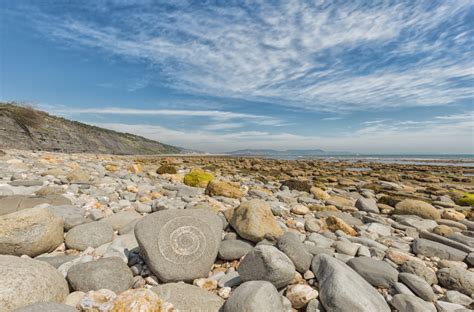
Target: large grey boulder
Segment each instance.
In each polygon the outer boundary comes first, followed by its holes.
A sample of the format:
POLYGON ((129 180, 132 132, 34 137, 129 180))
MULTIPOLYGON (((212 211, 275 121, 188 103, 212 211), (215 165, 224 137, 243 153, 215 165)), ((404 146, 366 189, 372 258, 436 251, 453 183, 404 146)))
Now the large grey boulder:
POLYGON ((69 293, 68 284, 62 275, 53 267, 46 263, 31 259, 5 255, 0 255, 0 311, 8 311, 37 302, 46 302, 51 301, 58 302, 62 302, 69 293))
POLYGON ((70 249, 76 249, 82 251, 90 247, 96 248, 104 244, 112 241, 114 233, 112 226, 107 223, 99 222, 90 222, 73 227, 66 235, 65 240, 66 246, 70 249))
POLYGON ((51 302, 39 302, 17 309, 16 309, 12 312, 77 312, 77 310, 73 307, 69 305, 59 303, 51 302))
POLYGON ((308 252, 299 238, 297 234, 291 232, 287 232, 279 237, 277 243, 277 247, 284 253, 289 257, 294 264, 297 271, 303 273, 309 270, 313 256, 310 252, 308 252))
POLYGON ((438 257, 442 259, 457 261, 462 261, 467 257, 467 253, 455 248, 436 242, 422 238, 414 239, 412 246, 413 251, 417 254, 421 254, 428 257, 438 257))
POLYGON ((253 249, 253 245, 248 242, 242 240, 236 239, 232 239, 230 240, 226 240, 222 241, 218 252, 218 256, 220 259, 228 261, 237 260, 244 256, 253 249))
POLYGON ((364 211, 378 214, 379 213, 379 209, 375 200, 373 199, 361 197, 361 198, 358 199, 355 204, 355 207, 362 211, 364 211))
POLYGON ((398 276, 398 271, 386 262, 366 257, 358 257, 352 259, 347 262, 347 265, 353 269, 373 286, 378 287, 390 288, 393 284, 397 282, 398 276))
POLYGON ((187 281, 207 276, 216 258, 221 243, 222 227, 222 220, 211 212, 199 209, 195 210, 165 210, 153 213, 140 220, 135 227, 135 235, 141 251, 150 270, 161 280, 165 282, 180 281, 187 281))
POLYGON ((406 312, 419 312, 421 311, 426 312, 437 312, 436 307, 431 303, 429 303, 415 296, 406 294, 398 294, 393 297, 391 301, 391 305, 399 311, 406 312))
POLYGON ((236 288, 229 299, 225 303, 223 311, 228 312, 254 311, 265 312, 281 312, 285 311, 280 295, 275 287, 272 283, 265 281, 248 281, 236 288))
POLYGON ((313 258, 312 264, 311 268, 317 279, 319 284, 319 299, 326 310, 337 312, 390 312, 390 308, 382 297, 366 280, 344 263, 330 256, 323 254, 319 254, 313 258))
POLYGON ((409 273, 400 273, 399 276, 400 281, 410 288, 415 294, 424 300, 428 301, 432 301, 435 299, 435 295, 432 289, 428 283, 422 278, 416 275, 409 273))
POLYGON ((94 261, 83 263, 79 263, 74 265, 68 270, 67 279, 73 290, 86 292, 91 290, 108 289, 113 291, 116 293, 120 293, 130 288, 133 280, 133 275, 128 266, 119 257, 113 257, 109 258, 104 258, 94 261))
POLYGON ((238 270, 240 277, 243 281, 261 280, 271 282, 275 287, 280 288, 286 286, 291 282, 295 275, 295 267, 292 261, 283 253, 275 247, 267 245, 258 245, 244 257, 239 266, 238 270))
POLYGON ((45 208, 31 208, 0 216, 0 254, 7 254, 20 256, 24 254, 34 257, 43 253, 52 251, 63 242, 63 220, 55 216, 52 212, 45 208))
POLYGON ((197 311, 210 312, 219 311, 224 304, 224 300, 216 295, 199 287, 183 283, 168 283, 151 288, 159 297, 165 301, 173 304, 175 308, 181 311, 197 311))
POLYGON ((469 296, 474 295, 474 272, 469 271, 462 268, 454 267, 450 268, 444 268, 438 271, 437 274, 438 280, 440 285, 448 289, 452 290, 456 290, 469 296))

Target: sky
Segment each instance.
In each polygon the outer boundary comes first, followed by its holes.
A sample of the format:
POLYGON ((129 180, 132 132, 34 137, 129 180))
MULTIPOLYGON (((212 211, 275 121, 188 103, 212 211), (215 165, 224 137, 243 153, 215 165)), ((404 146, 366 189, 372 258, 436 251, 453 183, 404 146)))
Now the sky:
POLYGON ((318 149, 378 154, 474 154, 474 4, 471 0, 433 1, 323 1, 290 0, 286 1, 207 1, 97 0, 83 1, 17 0, 0 3, 0 100, 27 103, 53 114, 99 126, 140 135, 173 145, 210 152, 223 152, 246 148, 299 149, 318 149))

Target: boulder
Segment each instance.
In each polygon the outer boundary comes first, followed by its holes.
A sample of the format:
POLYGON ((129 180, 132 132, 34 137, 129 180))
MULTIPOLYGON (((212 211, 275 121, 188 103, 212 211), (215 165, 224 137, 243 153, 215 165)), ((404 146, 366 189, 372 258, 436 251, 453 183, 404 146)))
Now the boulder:
POLYGON ((437 273, 438 280, 440 285, 448 289, 452 290, 456 290, 469 296, 474 295, 474 272, 457 267, 453 267, 451 268, 446 268, 440 269, 437 273))
POLYGON ((425 239, 419 238, 414 240, 412 246, 413 252, 417 254, 421 254, 428 257, 438 257, 442 259, 452 260, 457 261, 462 261, 467 257, 467 253, 455 248, 436 242, 425 239))
POLYGON ((53 267, 46 263, 31 259, 5 255, 0 255, 0 309, 7 311, 26 306, 33 303, 40 302, 61 302, 65 299, 69 292, 68 285, 63 276, 53 267))
POLYGON ((378 287, 390 288, 393 284, 397 282, 398 278, 398 271, 386 262, 366 257, 358 257, 352 259, 347 262, 347 265, 353 269, 373 286, 378 287))
POLYGON ((128 266, 119 257, 110 257, 88 262, 75 264, 68 270, 67 279, 72 289, 79 291, 87 292, 91 290, 108 289, 113 291, 116 293, 120 293, 130 288, 133 280, 133 275, 128 266))
POLYGON ((6 215, 0 216, 0 254, 7 254, 20 256, 25 254, 29 256, 34 257, 43 253, 52 251, 63 242, 63 220, 55 216, 52 212, 45 208, 34 208, 22 210, 6 215))
POLYGON ((66 246, 70 249, 76 249, 82 251, 90 247, 96 248, 104 244, 112 241, 114 233, 112 226, 106 223, 100 222, 90 222, 73 227, 66 235, 65 240, 66 246))
POLYGON ((152 291, 156 293, 158 297, 167 302, 171 303, 174 307, 180 311, 219 311, 224 304, 224 300, 216 295, 199 287, 183 283, 169 283, 161 285, 152 288, 152 291))
POLYGON ((201 187, 205 188, 207 186, 210 181, 214 179, 214 176, 210 173, 209 173, 197 168, 194 168, 188 173, 184 176, 184 184, 194 187, 201 187))
POLYGON ((431 205, 423 201, 411 199, 404 199, 395 205, 395 209, 392 214, 409 215, 416 215, 425 219, 431 219, 436 220, 441 218, 440 211, 431 205))
POLYGON ((208 183, 206 190, 206 194, 210 196, 221 196, 233 198, 240 198, 244 196, 244 193, 239 187, 232 184, 224 181, 213 180, 208 183))
POLYGON ((239 265, 238 272, 242 281, 262 280, 271 282, 275 287, 280 288, 289 284, 293 279, 295 275, 295 267, 292 261, 283 253, 276 248, 272 246, 262 244, 257 246, 250 252, 246 255, 239 265))
POLYGON ((139 245, 141 253, 151 271, 161 280, 166 282, 179 281, 190 281, 200 277, 207 277, 208 273, 215 261, 221 242, 222 220, 211 212, 199 209, 191 210, 165 210, 153 213, 140 220, 135 227, 135 235, 139 245))
POLYGON ((280 296, 276 288, 272 283, 265 281, 248 281, 236 288, 229 299, 225 303, 223 311, 228 312, 254 311, 265 312, 284 312, 285 310, 280 296))
POLYGON ((265 238, 276 238, 282 235, 283 231, 275 220, 270 208, 266 202, 258 199, 254 199, 242 203, 233 213, 229 221, 231 225, 242 238, 255 242, 259 242, 265 238))
POLYGON ((357 312, 390 312, 390 309, 384 299, 366 280, 344 263, 330 256, 323 254, 319 254, 313 258, 312 265, 312 270, 318 280, 319 286, 319 298, 325 309, 329 311, 342 312, 350 311, 357 312))
POLYGON ((279 237, 277 243, 277 247, 284 253, 289 257, 294 264, 297 271, 303 273, 309 270, 313 256, 305 249, 304 245, 299 238, 297 234, 291 232, 287 232, 279 237))

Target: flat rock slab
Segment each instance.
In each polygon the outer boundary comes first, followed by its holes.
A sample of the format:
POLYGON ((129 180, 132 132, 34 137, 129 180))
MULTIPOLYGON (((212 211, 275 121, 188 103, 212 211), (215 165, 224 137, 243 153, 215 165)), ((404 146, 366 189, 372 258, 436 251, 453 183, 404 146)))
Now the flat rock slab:
POLYGON ((179 281, 189 281, 201 277, 206 277, 215 260, 221 243, 222 227, 222 220, 213 213, 203 210, 164 210, 148 215, 138 222, 135 227, 135 235, 141 251, 150 270, 161 280, 166 282, 179 281))
POLYGON ((61 195, 36 196, 16 195, 11 196, 0 196, 0 215, 3 215, 21 210, 31 208, 41 204, 60 205, 72 205, 71 200, 61 195))
POLYGON ((45 208, 35 208, 31 209, 27 209, 0 216, 0 254, 7 254, 20 256, 25 254, 32 257, 38 256, 43 253, 52 251, 63 242, 63 220, 55 216, 52 212, 45 208))
POLYGON ((69 293, 68 284, 62 275, 53 267, 46 263, 36 260, 11 256, 0 255, 0 311, 9 311, 18 308, 23 307, 36 302, 62 302, 69 293))
POLYGON ((165 301, 173 304, 175 308, 181 311, 191 311, 214 312, 220 311, 224 303, 223 299, 216 295, 199 287, 183 283, 168 283, 151 288, 159 297, 165 301))
POLYGON ((130 288, 133 279, 133 275, 128 266, 119 257, 112 257, 110 258, 104 258, 97 260, 73 265, 68 271, 67 278, 72 289, 79 291, 87 292, 91 290, 108 289, 113 291, 116 293, 120 293, 130 288))
POLYGON ((342 312, 390 312, 390 309, 383 297, 362 277, 348 266, 342 262, 330 256, 321 254, 314 257, 312 264, 312 270, 316 277, 319 283, 319 298, 323 305, 327 311, 342 312))
POLYGON ((263 281, 249 281, 242 284, 234 290, 231 296, 226 302, 223 311, 226 312, 254 311, 267 312, 281 312, 285 311, 280 295, 274 285, 269 282, 263 281))

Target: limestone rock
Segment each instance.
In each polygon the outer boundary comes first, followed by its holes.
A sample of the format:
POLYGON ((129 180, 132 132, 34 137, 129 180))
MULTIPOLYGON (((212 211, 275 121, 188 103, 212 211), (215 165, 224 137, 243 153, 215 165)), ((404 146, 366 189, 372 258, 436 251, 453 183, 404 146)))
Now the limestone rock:
POLYGON ((347 262, 347 266, 348 265, 372 285, 375 287, 379 287, 390 288, 393 284, 397 282, 398 276, 398 271, 386 262, 366 257, 358 257, 352 259, 347 262))
POLYGON ((0 255, 0 309, 11 310, 37 302, 62 302, 69 292, 67 283, 63 276, 53 267, 46 263, 31 259, 15 257, 15 256, 0 255))
POLYGON ((280 296, 276 288, 272 283, 265 281, 248 281, 236 288, 229 299, 225 303, 223 311, 228 312, 254 311, 267 312, 284 312, 285 310, 280 296))
POLYGON ((434 305, 423 300, 413 295, 405 294, 396 294, 392 299, 391 303, 398 311, 409 312, 417 312, 421 311, 432 312, 437 312, 437 311, 434 305))
POLYGON ((334 216, 329 216, 325 220, 329 230, 333 231, 331 232, 336 232, 337 230, 341 230, 347 234, 352 236, 356 236, 357 232, 349 225, 346 222, 339 218, 334 216))
POLYGON ((219 311, 224 304, 224 300, 218 296, 210 292, 195 286, 183 283, 169 283, 161 285, 152 288, 152 291, 156 293, 160 299, 170 303, 179 311, 219 311))
POLYGON ((437 276, 439 281, 439 284, 444 287, 451 290, 456 290, 469 296, 474 295, 474 272, 460 268, 443 268, 437 272, 437 276))
POLYGON ((65 240, 66 246, 71 249, 76 249, 82 251, 90 247, 96 248, 104 244, 112 241, 114 233, 112 226, 106 223, 100 222, 90 222, 73 227, 66 235, 65 240))
POLYGON ((77 312, 77 310, 73 307, 64 304, 52 302, 39 302, 17 309, 15 309, 14 312, 77 312))
POLYGON ((29 256, 34 257, 43 253, 52 251, 63 242, 63 220, 55 216, 52 212, 45 208, 33 208, 22 210, 6 215, 0 216, 0 254, 21 255, 25 254, 29 256))
POLYGON ((289 286, 286 292, 286 296, 291 303, 292 307, 296 309, 300 309, 306 306, 310 300, 317 298, 318 292, 310 286, 306 285, 296 284, 298 285, 293 285, 289 286))
POLYGON ((291 232, 287 232, 278 238, 277 247, 283 252, 291 259, 295 266, 297 271, 303 273, 309 270, 311 264, 312 256, 305 248, 303 244, 297 235, 297 234, 291 232))
POLYGON ((239 187, 232 184, 224 181, 213 180, 208 183, 206 190, 206 194, 210 196, 221 196, 233 198, 240 198, 244 196, 244 193, 239 187))
POLYGON ((242 238, 255 242, 258 242, 265 238, 276 238, 282 235, 283 233, 282 229, 280 228, 275 220, 270 208, 266 202, 257 199, 253 199, 242 203, 239 207, 235 209, 232 216, 229 221, 232 226, 242 238))
POLYGON ((190 281, 200 277, 206 277, 216 258, 221 243, 222 223, 221 219, 211 212, 199 209, 192 210, 165 210, 153 213, 140 220, 135 227, 135 235, 142 254, 151 271, 161 280, 166 282, 177 281, 190 281))
POLYGON ((128 290, 122 293, 116 297, 112 304, 110 312, 140 312, 144 311, 163 312, 168 312, 174 311, 172 304, 166 302, 159 298, 157 294, 151 290, 142 288, 143 289, 134 289, 128 290))
POLYGON ((430 204, 419 200, 405 199, 400 202, 396 204, 393 214, 408 215, 416 215, 421 217, 425 219, 432 219, 436 220, 441 218, 440 212, 434 207, 430 204))
POLYGON ((253 249, 253 245, 248 242, 241 240, 235 239, 230 240, 226 240, 222 241, 218 253, 219 259, 230 261, 239 259, 244 256, 253 249))

